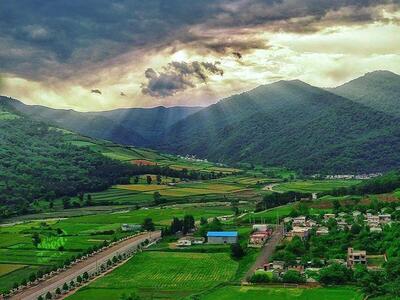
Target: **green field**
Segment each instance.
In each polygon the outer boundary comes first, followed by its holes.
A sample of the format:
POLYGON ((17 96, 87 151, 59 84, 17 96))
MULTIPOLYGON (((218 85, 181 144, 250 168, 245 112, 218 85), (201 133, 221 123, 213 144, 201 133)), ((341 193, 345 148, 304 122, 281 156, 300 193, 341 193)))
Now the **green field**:
POLYGON ((178 299, 212 287, 220 283, 228 281, 233 278, 238 266, 237 262, 233 261, 227 253, 187 253, 169 252, 149 251, 136 255, 128 262, 116 270, 79 291, 67 299, 95 299, 99 300, 118 299, 123 293, 128 294, 133 292, 139 295, 143 299, 178 299))
POLYGON ((307 180, 305 181, 295 181, 282 183, 275 186, 273 188, 274 191, 283 192, 292 191, 308 193, 319 192, 326 192, 337 188, 344 187, 348 187, 357 184, 361 182, 360 180, 307 180))
POLYGON ((104 240, 111 241, 114 237, 119 238, 126 234, 120 231, 121 224, 128 223, 141 224, 146 217, 151 217, 156 224, 165 226, 170 223, 174 216, 182 218, 185 214, 192 214, 197 221, 202 216, 209 218, 233 213, 229 207, 190 207, 176 209, 172 208, 166 209, 143 209, 131 211, 91 215, 58 220, 34 221, 8 226, 0 226, 0 292, 9 289, 16 282, 21 282, 24 278, 28 278, 30 274, 40 269, 44 270, 61 264, 67 259, 80 253, 93 246, 102 244, 104 240), (32 242, 32 236, 35 232, 40 234, 41 242, 36 249, 32 242), (21 266, 21 269, 12 270, 12 265, 21 266), (57 233, 57 229, 62 229, 62 234, 57 233), (58 250, 61 245, 63 250, 58 250))
POLYGON ((293 300, 362 300, 364 295, 352 288, 343 287, 333 288, 310 288, 306 289, 296 288, 259 287, 237 286, 224 286, 226 287, 219 288, 208 294, 203 295, 198 299, 205 300, 229 300, 233 299, 238 300, 293 300))

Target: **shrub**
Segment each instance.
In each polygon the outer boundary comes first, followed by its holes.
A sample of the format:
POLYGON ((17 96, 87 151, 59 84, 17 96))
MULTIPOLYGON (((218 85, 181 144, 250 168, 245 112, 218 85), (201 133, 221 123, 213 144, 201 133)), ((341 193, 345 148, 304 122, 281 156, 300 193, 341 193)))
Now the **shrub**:
POLYGON ((267 283, 271 281, 270 277, 265 273, 254 273, 249 279, 248 281, 252 283, 267 283))

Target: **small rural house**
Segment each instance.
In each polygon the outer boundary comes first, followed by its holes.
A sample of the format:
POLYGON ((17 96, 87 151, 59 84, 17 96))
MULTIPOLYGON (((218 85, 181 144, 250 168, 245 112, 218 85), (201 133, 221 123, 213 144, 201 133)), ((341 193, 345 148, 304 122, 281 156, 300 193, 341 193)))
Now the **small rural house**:
POLYGON ((294 238, 293 237, 297 236, 304 240, 308 238, 310 233, 311 228, 307 227, 293 227, 292 231, 291 231, 288 233, 288 237, 294 238))
POLYGON ((318 236, 325 235, 329 234, 329 229, 326 227, 321 227, 317 229, 316 234, 318 236))
POLYGON ((348 248, 347 261, 347 266, 350 268, 357 264, 362 264, 366 265, 367 263, 366 251, 364 250, 355 250, 352 248, 348 248))
POLYGON ((132 231, 140 231, 142 228, 142 226, 137 224, 122 224, 121 227, 121 231, 125 232, 132 231))
POLYGON ((238 242, 238 232, 234 231, 211 231, 207 233, 207 240, 209 244, 234 244, 238 242))
POLYGON ((268 227, 267 224, 254 224, 253 226, 253 230, 256 231, 264 232, 267 231, 268 227))
POLYGON ((204 242, 204 238, 199 238, 191 236, 186 236, 181 238, 177 241, 176 245, 179 247, 189 246, 197 244, 203 244, 204 242))
POLYGON ((273 230, 269 229, 266 231, 257 231, 252 234, 251 233, 249 244, 250 247, 259 247, 263 246, 270 237, 272 235, 272 231, 273 230))
POLYGON ((292 225, 295 226, 304 226, 306 221, 306 217, 304 216, 298 216, 300 217, 293 218, 292 225))

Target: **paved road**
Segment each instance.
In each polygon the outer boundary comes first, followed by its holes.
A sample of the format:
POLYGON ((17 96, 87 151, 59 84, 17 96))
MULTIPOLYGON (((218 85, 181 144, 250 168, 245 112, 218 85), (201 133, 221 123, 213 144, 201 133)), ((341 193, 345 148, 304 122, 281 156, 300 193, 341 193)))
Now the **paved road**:
POLYGON ((275 248, 283 238, 283 228, 280 224, 279 226, 277 226, 271 237, 261 250, 259 255, 256 260, 252 266, 248 271, 244 279, 245 281, 249 277, 254 273, 256 269, 261 268, 263 268, 263 265, 267 262, 268 258, 272 255, 275 249, 275 248))
POLYGON ((76 264, 70 268, 46 280, 39 283, 38 285, 30 287, 11 297, 10 299, 17 300, 36 300, 39 296, 47 293, 48 291, 53 292, 58 288, 62 289, 63 284, 66 282, 68 283, 72 280, 76 281, 77 276, 81 275, 85 272, 92 273, 97 270, 100 265, 110 259, 114 256, 135 250, 139 244, 147 239, 151 241, 155 240, 161 237, 161 231, 156 231, 154 232, 147 232, 133 237, 119 243, 83 261, 76 264))

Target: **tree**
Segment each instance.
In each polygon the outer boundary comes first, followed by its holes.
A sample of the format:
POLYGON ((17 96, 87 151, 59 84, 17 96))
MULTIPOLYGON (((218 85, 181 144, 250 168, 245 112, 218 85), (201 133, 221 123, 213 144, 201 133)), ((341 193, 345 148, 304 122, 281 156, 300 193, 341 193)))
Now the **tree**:
POLYGON ((45 297, 47 299, 52 299, 52 294, 49 292, 48 291, 45 297))
POLYGON ((208 224, 208 222, 207 218, 203 217, 201 217, 200 220, 200 224, 201 226, 204 225, 208 224))
POLYGON ((283 281, 287 283, 303 283, 306 281, 305 277, 301 275, 298 271, 294 270, 289 270, 285 272, 282 278, 283 281))
POLYGON ((63 208, 66 209, 72 208, 71 207, 71 200, 70 198, 65 196, 65 197, 62 198, 63 208))
POLYGON ((154 231, 155 229, 154 223, 153 222, 151 218, 145 218, 142 225, 143 229, 149 231, 154 231))
POLYGON ((37 248, 40 243, 41 243, 41 239, 38 233, 36 231, 34 234, 33 232, 32 238, 32 242, 35 248, 37 248))
POLYGON ((39 300, 44 300, 42 296, 40 296, 36 299, 39 300))
POLYGON ((162 181, 161 175, 159 174, 157 174, 156 179, 158 185, 160 185, 162 181))
POLYGON ((185 234, 189 232, 193 229, 195 228, 195 221, 193 216, 191 215, 185 215, 183 221, 183 225, 182 230, 184 234, 185 234))
POLYGON ((241 245, 238 243, 236 243, 231 245, 231 256, 236 259, 238 259, 242 258, 245 254, 245 252, 241 245))
POLYGON ((71 290, 72 289, 75 287, 75 282, 72 280, 71 280, 69 285, 71 290))
POLYGON ((173 234, 174 234, 180 231, 182 231, 183 224, 182 224, 183 222, 178 218, 174 217, 171 223, 170 230, 172 235, 173 234))
POLYGON ((160 204, 161 202, 162 204, 161 194, 157 191, 153 193, 153 198, 156 205, 160 204))
POLYGON ((320 272, 319 277, 319 281, 324 284, 332 284, 336 285, 339 284, 343 284, 351 280, 352 278, 352 271, 350 270, 345 266, 336 263, 321 269, 320 272))
POLYGON ((146 178, 147 184, 151 184, 152 182, 152 177, 149 175, 147 175, 146 178))
POLYGON ((77 279, 78 284, 81 284, 82 282, 82 277, 80 276, 78 276, 77 279))
POLYGON ((134 179, 134 184, 138 184, 139 182, 139 176, 135 176, 134 179))
POLYGON ((248 280, 249 282, 254 283, 266 283, 270 282, 270 277, 265 273, 254 273, 248 280))
POLYGON ((56 289, 56 294, 59 295, 61 294, 61 289, 59 288, 56 289))
POLYGON ((63 287, 63 289, 66 293, 69 289, 68 285, 66 284, 68 283, 64 283, 62 289, 63 287))
POLYGON ((339 201, 340 200, 334 199, 333 202, 333 213, 337 214, 338 213, 340 212, 341 205, 339 201))
POLYGON ((36 279, 36 275, 37 274, 34 273, 30 274, 29 279, 30 282, 34 282, 36 279))
POLYGON ((83 280, 86 281, 89 279, 89 275, 88 272, 84 272, 83 275, 83 280))

